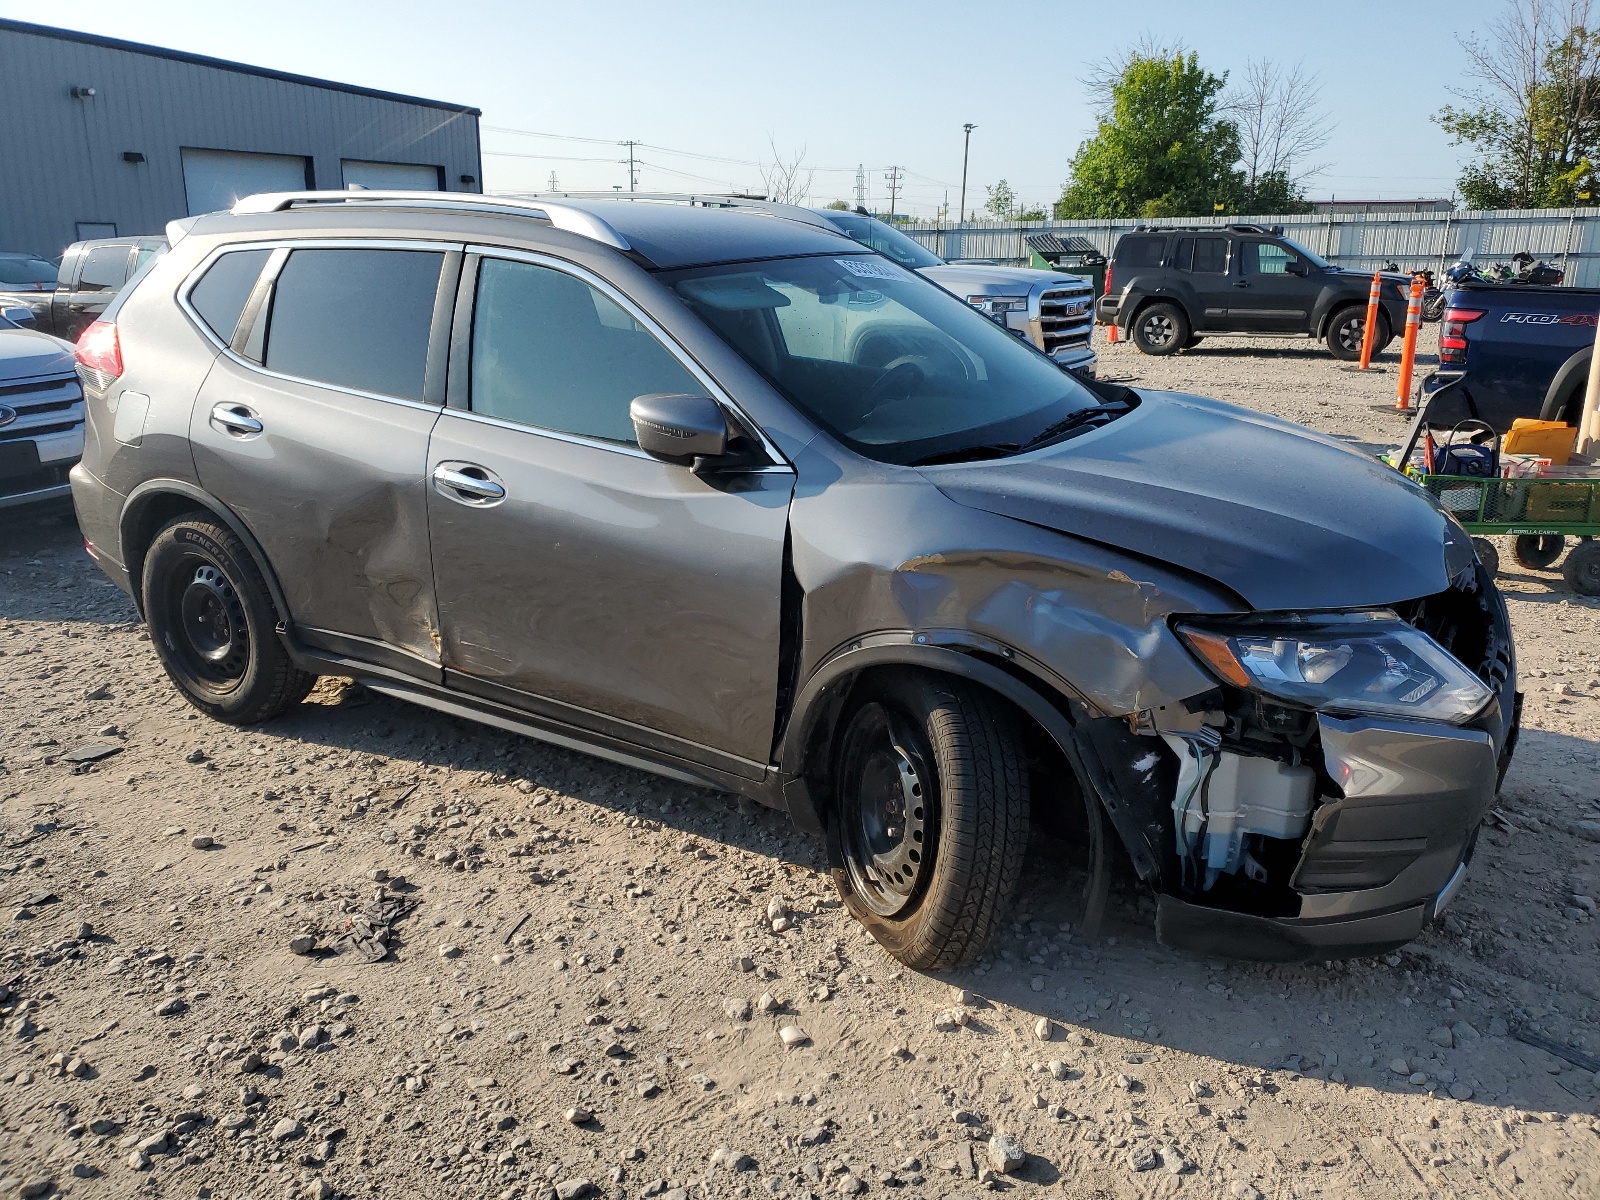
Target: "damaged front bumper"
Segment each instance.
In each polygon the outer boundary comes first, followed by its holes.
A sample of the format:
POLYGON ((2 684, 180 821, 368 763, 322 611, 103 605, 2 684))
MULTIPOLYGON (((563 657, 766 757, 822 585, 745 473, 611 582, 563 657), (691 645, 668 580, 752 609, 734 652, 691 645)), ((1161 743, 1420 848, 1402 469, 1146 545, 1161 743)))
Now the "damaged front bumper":
POLYGON ((1226 687, 1173 708, 1078 720, 1074 732, 1081 762, 1140 874, 1157 894, 1156 933, 1163 944, 1196 952, 1287 963, 1381 953, 1410 941, 1452 901, 1462 885, 1481 821, 1491 805, 1515 742, 1517 721, 1514 654, 1503 603, 1493 590, 1454 592, 1413 605, 1406 618, 1430 633, 1488 686, 1493 699, 1465 724, 1387 715, 1337 715, 1280 704, 1251 691, 1226 687))

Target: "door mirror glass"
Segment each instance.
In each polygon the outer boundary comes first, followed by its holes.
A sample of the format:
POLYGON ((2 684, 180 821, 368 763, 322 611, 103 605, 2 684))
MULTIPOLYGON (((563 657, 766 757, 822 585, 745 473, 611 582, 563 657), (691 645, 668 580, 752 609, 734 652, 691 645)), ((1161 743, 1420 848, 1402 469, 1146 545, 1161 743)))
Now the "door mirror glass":
POLYGON ((715 458, 726 454, 728 438, 727 420, 720 406, 708 396, 682 393, 650 393, 633 398, 630 405, 630 414, 638 446, 654 457, 670 462, 687 465, 698 457, 715 458))

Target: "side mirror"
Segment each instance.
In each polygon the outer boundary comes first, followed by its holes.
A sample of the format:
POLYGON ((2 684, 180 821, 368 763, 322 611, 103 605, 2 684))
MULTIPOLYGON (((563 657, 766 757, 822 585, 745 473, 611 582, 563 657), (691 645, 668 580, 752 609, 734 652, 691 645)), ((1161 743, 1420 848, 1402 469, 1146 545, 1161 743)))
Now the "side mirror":
POLYGON ((630 414, 639 447, 655 458, 682 465, 692 464, 697 457, 716 458, 726 454, 729 437, 727 420, 720 406, 710 396, 678 393, 653 393, 635 397, 630 404, 630 414))
POLYGON ((1288 261, 1285 266, 1286 273, 1304 277, 1308 274, 1308 265, 1302 260, 1294 259, 1288 261))
POLYGON ((36 326, 36 315, 30 308, 22 306, 0 308, 0 315, 17 327, 30 329, 36 326))

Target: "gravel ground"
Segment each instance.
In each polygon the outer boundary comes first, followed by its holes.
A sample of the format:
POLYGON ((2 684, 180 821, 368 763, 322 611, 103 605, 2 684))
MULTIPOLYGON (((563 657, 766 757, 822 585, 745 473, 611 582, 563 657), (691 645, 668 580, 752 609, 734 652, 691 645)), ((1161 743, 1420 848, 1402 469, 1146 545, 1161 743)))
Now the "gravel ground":
MULTIPOLYGON (((128 602, 82 554, 71 522, 10 513, 0 533, 0 1016, 0 1195, 198 1197, 807 1197, 829 1195, 1134 1197, 1600 1196, 1600 968, 1594 911, 1600 885, 1597 603, 1569 595, 1557 572, 1505 572, 1528 696, 1522 744, 1460 900, 1438 927, 1386 959, 1284 968, 1189 958, 1154 944, 1149 903, 1120 871, 1104 936, 1090 945, 1074 936, 1082 877, 1072 847, 1037 841, 1012 923, 981 963, 936 977, 901 970, 840 909, 818 846, 767 811, 324 681, 301 709, 263 728, 237 730, 205 721, 174 695, 128 602), (389 959, 367 963, 373 925, 389 930, 389 959), (75 766, 72 752, 95 744, 113 755, 75 766)), ((1373 447, 1397 441, 1393 354, 1362 376, 1302 343, 1213 341, 1166 361, 1107 347, 1102 369, 1137 386, 1192 390, 1274 412, 1373 447)))

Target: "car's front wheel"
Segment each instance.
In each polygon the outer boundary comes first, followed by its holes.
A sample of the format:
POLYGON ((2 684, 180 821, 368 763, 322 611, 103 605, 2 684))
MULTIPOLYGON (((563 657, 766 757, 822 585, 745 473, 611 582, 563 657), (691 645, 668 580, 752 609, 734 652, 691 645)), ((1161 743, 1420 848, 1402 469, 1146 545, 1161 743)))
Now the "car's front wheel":
POLYGON ((214 521, 193 514, 173 520, 158 532, 145 555, 142 577, 144 606, 152 643, 166 671, 188 701, 213 718, 232 724, 250 724, 267 720, 303 700, 316 678, 294 666, 275 631, 278 620, 267 586, 248 549, 232 531, 214 521))
POLYGON ((848 909, 892 955, 911 968, 927 970, 954 966, 983 948, 1016 888, 1029 836, 1029 797, 1026 764, 1012 717, 1001 706, 962 682, 908 670, 878 677, 859 695, 837 739, 834 759, 835 803, 829 823, 829 849, 834 879, 848 909))
POLYGON ((1132 330, 1133 342, 1142 353, 1154 356, 1166 356, 1183 349, 1191 334, 1189 322, 1182 309, 1171 303, 1157 302, 1147 306, 1139 312, 1132 330))
MULTIPOLYGON (((1326 343, 1330 352, 1335 358, 1347 361, 1359 360, 1365 330, 1366 310, 1364 306, 1351 306, 1333 315, 1326 330, 1326 343)), ((1376 357, 1387 345, 1391 338, 1387 317, 1380 310, 1371 353, 1376 357)))

